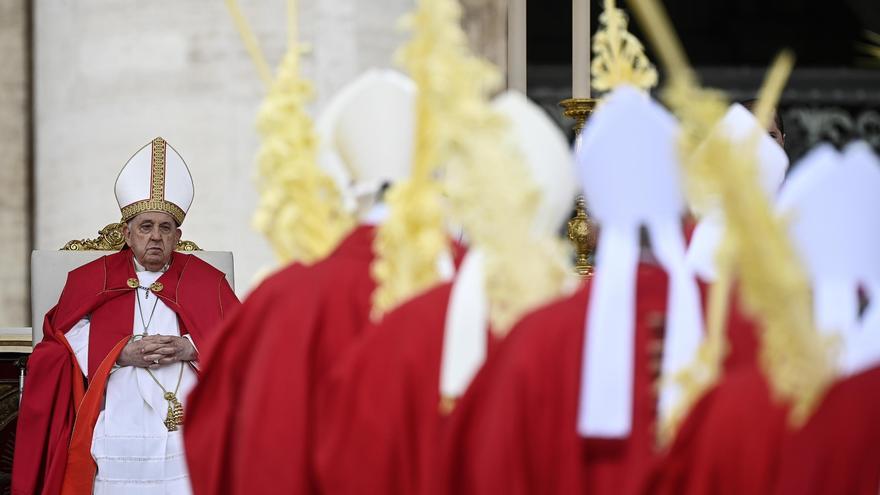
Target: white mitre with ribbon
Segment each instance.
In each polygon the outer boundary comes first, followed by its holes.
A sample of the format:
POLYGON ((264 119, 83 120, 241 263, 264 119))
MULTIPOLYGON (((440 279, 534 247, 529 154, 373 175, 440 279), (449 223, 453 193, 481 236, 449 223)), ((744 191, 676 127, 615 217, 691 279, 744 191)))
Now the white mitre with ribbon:
POLYGON ((182 157, 162 137, 158 137, 137 151, 126 163, 116 179, 115 193, 122 216, 122 221, 126 222, 141 213, 151 211, 167 213, 173 217, 178 225, 182 224, 186 214, 191 205, 194 195, 193 181, 189 170, 182 157))
MULTIPOLYGON (((541 108, 519 92, 507 91, 493 101, 492 107, 505 117, 510 126, 508 137, 521 152, 532 180, 539 188, 541 197, 533 224, 533 231, 536 237, 550 237, 555 235, 569 214, 576 190, 573 156, 563 133, 541 108)), ((447 310, 440 373, 440 394, 445 399, 456 399, 463 394, 486 358, 489 321, 489 303, 486 294, 484 272, 484 255, 479 246, 474 246, 467 252, 454 281, 447 310)))
POLYGON ((866 143, 858 142, 847 147, 842 155, 829 144, 822 145, 809 152, 798 164, 780 194, 777 206, 779 212, 788 222, 790 235, 811 279, 815 323, 822 333, 840 335, 843 344, 838 359, 839 371, 845 375, 859 372, 880 362, 880 303, 876 302, 880 294, 880 220, 876 214, 880 209, 880 162, 866 143), (858 291, 861 286, 869 293, 872 303, 860 318, 858 291))
MULTIPOLYGON (((723 133, 726 138, 736 145, 746 146, 755 135, 759 135, 756 153, 761 190, 769 199, 773 200, 784 179, 789 163, 788 157, 776 141, 770 137, 752 113, 739 103, 734 103, 729 108, 722 120, 713 129, 712 133, 723 133)), ((717 205, 707 205, 704 211, 694 211, 701 219, 694 231, 689 245, 687 255, 688 263, 703 280, 712 281, 716 278, 716 255, 724 233, 724 225, 717 205)))
MULTIPOLYGON (((630 434, 632 419, 636 290, 637 268, 640 257, 640 226, 647 230, 654 255, 669 275, 669 290, 663 362, 663 373, 672 373, 688 365, 688 358, 699 345, 703 333, 699 290, 692 272, 685 263, 685 244, 681 220, 685 209, 677 148, 678 124, 675 118, 645 92, 623 84, 604 97, 583 131, 576 158, 589 208, 600 229, 596 254, 596 271, 593 278, 585 331, 577 430, 584 437, 621 438, 630 434)), ((667 386, 660 391, 660 407, 669 409, 680 394, 675 387, 667 386)))
POLYGON ((408 77, 396 71, 385 69, 371 69, 347 84, 332 97, 316 121, 316 128, 320 141, 319 164, 337 183, 349 209, 357 209, 362 221, 376 223, 381 220, 383 207, 374 208, 376 200, 383 187, 408 177, 411 169, 414 149, 416 85, 408 77))

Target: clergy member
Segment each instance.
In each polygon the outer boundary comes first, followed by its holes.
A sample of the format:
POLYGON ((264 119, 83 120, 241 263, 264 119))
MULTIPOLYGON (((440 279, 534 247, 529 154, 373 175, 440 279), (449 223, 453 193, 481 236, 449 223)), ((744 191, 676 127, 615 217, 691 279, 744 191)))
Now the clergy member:
MULTIPOLYGON (((323 494, 441 494, 445 476, 440 465, 441 437, 455 401, 484 361, 496 349, 504 333, 490 330, 489 300, 486 291, 486 257, 497 256, 490 246, 472 245, 453 283, 444 283, 390 311, 350 353, 340 359, 321 391, 315 465, 323 494)), ((534 221, 513 223, 532 230, 521 234, 536 243, 554 237, 568 215, 575 192, 573 159, 566 139, 542 109, 517 92, 508 92, 495 99, 492 110, 509 121, 508 141, 525 160, 516 170, 508 161, 492 167, 484 162, 471 181, 490 180, 486 168, 522 173, 524 180, 495 181, 475 187, 487 204, 470 201, 471 214, 484 216, 513 214, 493 201, 491 188, 508 193, 520 183, 537 188, 539 200, 533 207, 534 221)), ((481 233, 469 231, 469 222, 464 231, 470 239, 486 238, 481 233)), ((555 260, 541 260, 553 268, 555 260)), ((511 241, 516 233, 507 231, 511 241)))
POLYGON ((348 178, 343 183, 348 194, 357 195, 359 225, 327 257, 311 265, 295 263, 273 275, 256 288, 236 316, 225 323, 213 345, 209 345, 202 379, 191 397, 193 423, 185 432, 194 492, 198 494, 310 493, 314 490, 311 465, 317 387, 337 358, 360 337, 370 318, 371 297, 376 285, 370 268, 374 258, 374 239, 377 226, 388 214, 382 196, 387 186, 408 177, 412 160, 416 87, 408 77, 391 70, 370 70, 343 88, 330 102, 317 123, 323 147, 348 178))
POLYGON ((699 290, 684 262, 683 208, 675 146, 677 122, 645 93, 628 85, 621 85, 604 99, 583 131, 578 160, 587 200, 600 227, 595 275, 582 290, 521 320, 479 373, 452 416, 444 452, 449 474, 449 494, 514 493, 636 493, 654 458, 658 397, 654 387, 661 349, 691 341, 701 333, 699 290), (639 252, 641 226, 650 240, 651 251, 639 252), (640 147, 626 146, 624 136, 638 139, 640 147))
MULTIPOLYGON (((859 319, 858 290, 861 284, 876 286, 878 234, 869 212, 877 211, 880 172, 875 158, 864 143, 850 146, 843 156, 826 143, 815 148, 799 162, 781 192, 778 206, 784 217, 789 218, 789 232, 810 278, 816 327, 842 343, 836 366, 845 376, 831 388, 803 429, 792 421, 790 403, 778 399, 772 387, 773 364, 796 359, 803 346, 789 345, 785 350, 792 355, 767 355, 766 340, 762 338, 762 359, 730 370, 692 409, 647 489, 650 494, 797 493, 877 493, 880 463, 866 460, 876 458, 876 429, 871 429, 878 405, 875 399, 878 383, 877 358, 880 354, 880 339, 875 338, 879 312, 869 311, 859 319), (860 271, 869 266, 875 267, 872 276, 860 271)), ((822 363, 814 362, 813 367, 820 369, 822 363)))
POLYGON ((125 246, 120 252, 102 257, 71 272, 57 305, 45 315, 43 340, 35 348, 28 364, 28 382, 20 409, 13 473, 13 494, 142 494, 153 493, 186 494, 191 491, 183 454, 182 428, 187 405, 186 397, 197 381, 198 349, 224 315, 240 305, 222 273, 195 256, 174 252, 181 235, 180 227, 191 204, 194 191, 190 173, 181 156, 163 139, 158 137, 135 153, 119 173, 114 190, 122 213, 125 246))

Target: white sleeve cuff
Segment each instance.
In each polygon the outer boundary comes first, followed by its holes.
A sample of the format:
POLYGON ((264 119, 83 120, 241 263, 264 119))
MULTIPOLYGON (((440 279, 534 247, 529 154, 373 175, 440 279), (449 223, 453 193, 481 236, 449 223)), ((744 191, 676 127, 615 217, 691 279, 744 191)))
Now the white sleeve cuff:
POLYGON ((88 318, 83 318, 76 323, 64 336, 67 340, 76 357, 78 364, 85 377, 88 377, 88 358, 90 326, 90 322, 88 318))
POLYGON ((191 366, 192 366, 196 369, 198 369, 198 363, 197 365, 199 352, 190 334, 186 334, 182 336, 191 342, 193 347, 196 352, 196 359, 192 361, 189 362, 191 366))

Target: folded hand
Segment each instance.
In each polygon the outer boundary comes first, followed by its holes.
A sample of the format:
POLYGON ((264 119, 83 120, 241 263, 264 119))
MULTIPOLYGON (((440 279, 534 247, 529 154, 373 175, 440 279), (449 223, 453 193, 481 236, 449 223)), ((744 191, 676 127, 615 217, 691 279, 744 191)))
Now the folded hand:
POLYGON ((134 366, 155 369, 162 365, 183 361, 191 361, 195 359, 196 353, 194 348, 189 340, 183 337, 160 335, 152 335, 127 343, 117 360, 117 364, 121 366, 134 366))

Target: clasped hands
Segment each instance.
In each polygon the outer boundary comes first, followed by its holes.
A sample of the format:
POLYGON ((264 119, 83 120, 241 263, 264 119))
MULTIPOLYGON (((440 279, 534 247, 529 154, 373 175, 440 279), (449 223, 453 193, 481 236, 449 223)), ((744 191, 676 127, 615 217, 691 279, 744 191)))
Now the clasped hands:
POLYGON ((197 353, 189 339, 183 337, 163 335, 149 335, 129 342, 123 349, 117 361, 117 366, 131 366, 154 369, 164 365, 182 361, 194 361, 197 353))

